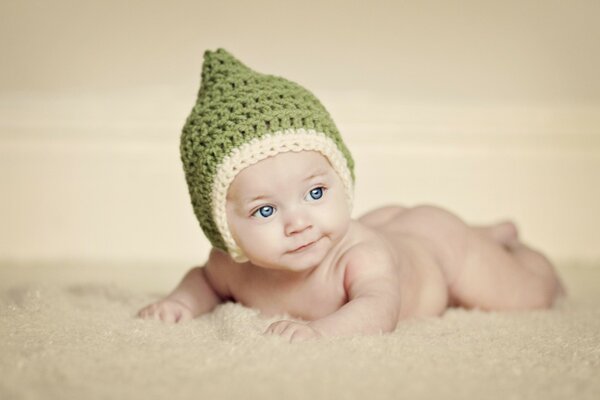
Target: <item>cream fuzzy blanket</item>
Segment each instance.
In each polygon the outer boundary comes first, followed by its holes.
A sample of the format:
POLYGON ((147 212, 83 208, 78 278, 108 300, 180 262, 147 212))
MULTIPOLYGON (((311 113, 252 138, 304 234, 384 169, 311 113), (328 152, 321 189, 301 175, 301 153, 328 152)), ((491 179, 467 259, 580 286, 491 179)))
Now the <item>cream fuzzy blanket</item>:
POLYGON ((0 267, 0 399, 319 399, 596 399, 600 397, 600 266, 571 266, 559 269, 569 291, 569 298, 552 310, 514 313, 490 313, 453 309, 440 318, 404 321, 392 334, 368 337, 330 338, 318 341, 291 345, 276 337, 265 337, 260 334, 272 320, 262 319, 255 311, 236 304, 224 304, 212 313, 180 326, 132 318, 136 311, 145 304, 170 290, 184 272, 163 266, 149 267, 82 265, 17 265, 6 263, 0 267))

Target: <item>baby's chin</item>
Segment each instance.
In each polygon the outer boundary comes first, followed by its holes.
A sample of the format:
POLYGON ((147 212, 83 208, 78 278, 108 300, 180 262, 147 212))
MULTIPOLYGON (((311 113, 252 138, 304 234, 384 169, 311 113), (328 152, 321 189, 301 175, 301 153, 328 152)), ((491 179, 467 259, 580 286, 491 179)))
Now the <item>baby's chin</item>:
POLYGON ((258 259, 253 259, 253 257, 249 256, 249 261, 254 265, 263 268, 280 271, 299 272, 310 270, 320 265, 325 258, 326 253, 322 254, 315 252, 307 254, 284 254, 277 259, 272 260, 258 259))
POLYGON ((307 258, 304 260, 298 260, 290 261, 292 260, 270 262, 265 260, 254 260, 251 258, 248 260, 254 265, 263 268, 276 271, 301 272, 309 270, 314 268, 320 265, 323 259, 322 258, 317 260, 311 258, 307 258))

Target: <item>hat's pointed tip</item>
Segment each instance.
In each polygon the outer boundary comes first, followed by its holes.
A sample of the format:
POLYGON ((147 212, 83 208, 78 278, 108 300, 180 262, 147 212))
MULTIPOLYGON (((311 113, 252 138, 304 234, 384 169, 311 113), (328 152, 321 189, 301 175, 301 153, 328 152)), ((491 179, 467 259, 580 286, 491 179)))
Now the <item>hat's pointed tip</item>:
POLYGON ((215 50, 206 50, 204 53, 204 62, 215 60, 220 60, 221 64, 226 63, 232 63, 241 64, 241 62, 235 58, 232 54, 223 48, 219 48, 215 50))
POLYGON ((234 70, 247 70, 248 68, 228 51, 222 48, 219 48, 215 50, 206 50, 204 53, 203 69, 206 76, 216 73, 228 73, 234 70))
POLYGON ((220 55, 218 54, 225 55, 231 55, 228 51, 223 48, 218 48, 215 50, 205 50, 204 55, 205 58, 210 58, 216 55, 220 55))

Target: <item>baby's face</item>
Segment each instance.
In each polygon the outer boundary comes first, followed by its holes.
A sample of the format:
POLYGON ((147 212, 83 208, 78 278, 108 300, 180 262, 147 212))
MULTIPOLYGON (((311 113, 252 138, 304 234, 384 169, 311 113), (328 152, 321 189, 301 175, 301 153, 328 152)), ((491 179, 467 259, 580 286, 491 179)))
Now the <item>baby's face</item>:
POLYGON ((321 263, 329 250, 343 238, 349 226, 350 215, 343 185, 337 174, 323 154, 312 151, 286 152, 270 157, 244 169, 236 176, 229 189, 227 197, 227 216, 229 227, 236 242, 253 264, 267 268, 300 271, 316 266, 321 263))

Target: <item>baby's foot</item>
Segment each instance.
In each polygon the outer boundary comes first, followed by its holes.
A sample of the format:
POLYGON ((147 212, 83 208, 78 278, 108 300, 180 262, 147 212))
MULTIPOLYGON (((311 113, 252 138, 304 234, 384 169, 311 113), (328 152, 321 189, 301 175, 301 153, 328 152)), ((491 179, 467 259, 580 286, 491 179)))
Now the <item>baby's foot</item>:
POLYGON ((480 228, 483 232, 495 241, 507 247, 516 246, 519 242, 519 237, 518 230, 515 224, 511 221, 505 221, 493 225, 480 228))

